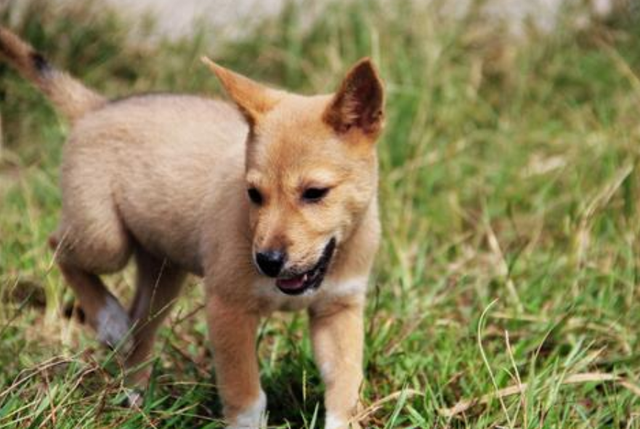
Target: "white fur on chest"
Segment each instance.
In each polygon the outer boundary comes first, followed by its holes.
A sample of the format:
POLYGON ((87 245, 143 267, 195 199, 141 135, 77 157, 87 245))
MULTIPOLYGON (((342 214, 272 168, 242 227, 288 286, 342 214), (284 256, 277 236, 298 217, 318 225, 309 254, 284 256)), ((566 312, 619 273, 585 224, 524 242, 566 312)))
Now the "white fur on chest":
POLYGON ((262 278, 258 279, 254 284, 254 290, 257 297, 261 300, 267 311, 297 311, 305 309, 324 300, 330 300, 342 297, 363 295, 366 291, 368 278, 367 276, 355 276, 355 277, 344 279, 334 279, 326 277, 319 289, 315 290, 310 290, 300 295, 293 296, 284 294, 276 287, 274 279, 262 278))

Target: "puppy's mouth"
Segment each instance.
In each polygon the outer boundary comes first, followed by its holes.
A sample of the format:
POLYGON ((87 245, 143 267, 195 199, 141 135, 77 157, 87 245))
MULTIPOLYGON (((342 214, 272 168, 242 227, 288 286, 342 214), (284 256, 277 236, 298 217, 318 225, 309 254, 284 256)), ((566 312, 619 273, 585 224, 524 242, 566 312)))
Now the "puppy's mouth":
POLYGON ((314 290, 319 288, 323 280, 335 250, 336 244, 335 238, 332 238, 325 247, 321 256, 315 266, 306 272, 300 273, 296 273, 294 276, 286 275, 276 278, 276 285, 280 291, 288 295, 300 295, 309 290, 314 290))

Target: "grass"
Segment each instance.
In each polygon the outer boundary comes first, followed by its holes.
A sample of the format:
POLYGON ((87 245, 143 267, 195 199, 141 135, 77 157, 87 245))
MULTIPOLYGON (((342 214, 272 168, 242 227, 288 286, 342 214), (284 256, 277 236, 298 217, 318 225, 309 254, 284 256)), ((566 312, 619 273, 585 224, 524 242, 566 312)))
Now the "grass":
MULTIPOLYGON (((226 41, 205 30, 186 40, 148 42, 148 27, 139 26, 140 39, 127 38, 128 22, 90 2, 59 11, 42 0, 27 3, 29 19, 12 18, 13 27, 59 64, 112 98, 150 89, 219 94, 219 87, 197 59, 203 52, 250 76, 305 93, 333 90, 349 65, 365 54, 374 57, 388 86, 388 126, 379 147, 382 174, 380 184, 384 234, 367 312, 366 379, 362 396, 368 411, 364 425, 377 428, 640 428, 639 264, 640 260, 640 120, 640 33, 637 16, 627 12, 579 30, 566 23, 550 34, 531 33, 518 41, 474 11, 458 19, 412 2, 348 2, 328 7, 322 18, 310 26, 302 25, 304 8, 288 7, 281 15, 252 28, 240 40, 226 41), (462 400, 478 400, 485 399, 452 416, 445 411, 462 400), (526 382, 523 392, 501 397, 495 392, 526 382)), ((124 409, 118 360, 100 348, 82 325, 60 316, 71 296, 53 265, 45 240, 56 224, 60 203, 57 179, 61 148, 67 128, 37 92, 5 67, 0 65, 0 95, 4 140, 0 179, 0 428, 221 427, 218 401, 212 376, 198 281, 194 278, 158 340, 153 381, 141 410, 124 409)), ((322 385, 312 359, 304 315, 275 315, 262 326, 259 349, 263 383, 270 399, 270 423, 279 427, 322 428, 322 385)), ((122 297, 130 295, 131 271, 107 280, 122 297)), ((15 13, 15 1, 0 16, 4 23, 15 13)))

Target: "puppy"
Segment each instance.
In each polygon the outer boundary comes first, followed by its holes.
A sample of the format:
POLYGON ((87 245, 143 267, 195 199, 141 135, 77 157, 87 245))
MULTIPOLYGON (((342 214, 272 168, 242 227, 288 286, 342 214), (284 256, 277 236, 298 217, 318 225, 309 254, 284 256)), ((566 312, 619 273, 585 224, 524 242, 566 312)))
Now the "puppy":
POLYGON ((255 335, 261 318, 275 311, 308 310, 314 352, 325 385, 326 429, 360 427, 354 420, 362 377, 363 341, 363 309, 367 282, 380 237, 377 195, 378 167, 376 142, 383 128, 384 87, 369 58, 357 62, 334 94, 303 96, 267 87, 203 58, 235 104, 191 95, 140 95, 111 102, 52 65, 10 31, 0 27, 0 54, 48 97, 73 125, 63 152, 61 172, 62 211, 59 227, 50 239, 61 271, 77 298, 87 320, 102 343, 119 348, 129 369, 127 381, 132 387, 145 385, 149 371, 139 369, 150 354, 156 332, 177 296, 188 272, 204 278, 206 309, 217 380, 227 422, 231 428, 257 428, 265 425, 266 398, 260 384, 255 335), (133 255, 137 264, 136 294, 128 311, 106 288, 99 275, 121 271, 133 255))

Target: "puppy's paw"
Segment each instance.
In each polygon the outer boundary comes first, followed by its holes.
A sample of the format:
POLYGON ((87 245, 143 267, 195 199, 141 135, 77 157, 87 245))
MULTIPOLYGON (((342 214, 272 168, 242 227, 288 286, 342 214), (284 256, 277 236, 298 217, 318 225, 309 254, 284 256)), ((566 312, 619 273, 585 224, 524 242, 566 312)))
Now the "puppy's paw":
POLYGON ((252 404, 248 406, 233 419, 234 424, 228 425, 226 429, 267 429, 266 404, 266 394, 261 390, 258 399, 252 404))
POLYGON ((133 341, 131 337, 132 324, 127 313, 116 299, 109 296, 104 305, 97 313, 94 325, 97 335, 99 341, 110 348, 116 349, 124 355, 129 354, 133 347, 133 341))
POLYGON ((129 408, 138 409, 142 407, 144 400, 143 394, 139 389, 126 388, 125 393, 125 397, 123 405, 129 408))
POLYGON ((347 418, 342 418, 337 416, 330 413, 327 413, 325 421, 325 429, 361 429, 361 425, 356 421, 351 421, 347 418))

